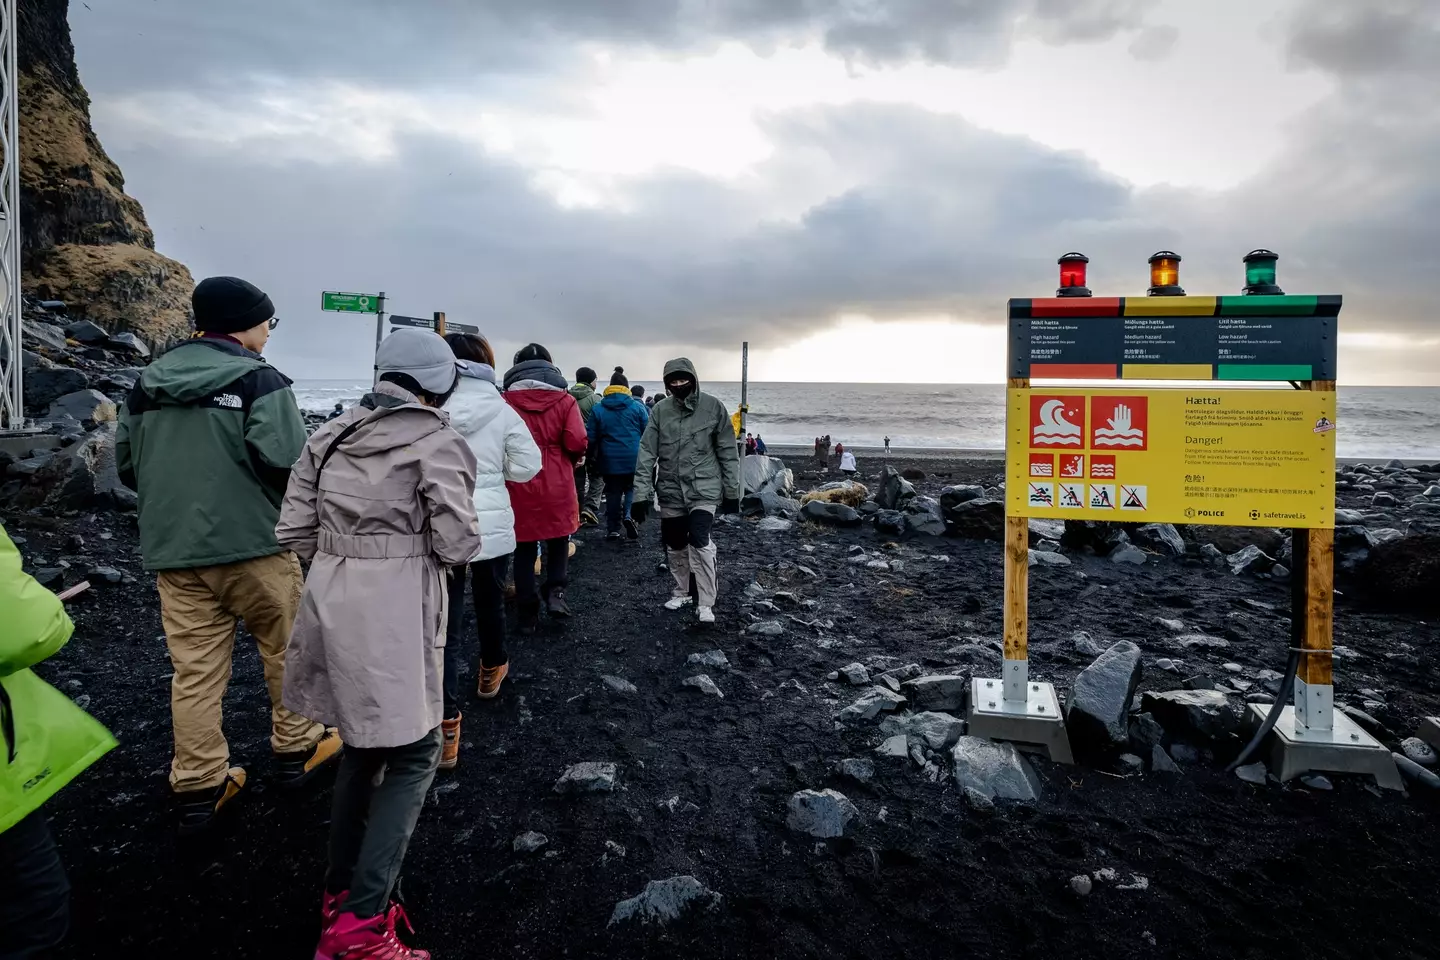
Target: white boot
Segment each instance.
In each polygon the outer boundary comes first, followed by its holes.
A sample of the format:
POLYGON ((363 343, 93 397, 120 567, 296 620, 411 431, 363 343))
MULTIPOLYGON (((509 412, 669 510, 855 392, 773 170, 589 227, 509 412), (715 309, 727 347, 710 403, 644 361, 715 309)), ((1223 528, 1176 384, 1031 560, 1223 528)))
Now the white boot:
POLYGON ((691 567, 689 549, 683 548, 679 550, 667 549, 668 566, 676 584, 671 597, 664 605, 667 610, 679 610, 693 602, 690 592, 691 567))

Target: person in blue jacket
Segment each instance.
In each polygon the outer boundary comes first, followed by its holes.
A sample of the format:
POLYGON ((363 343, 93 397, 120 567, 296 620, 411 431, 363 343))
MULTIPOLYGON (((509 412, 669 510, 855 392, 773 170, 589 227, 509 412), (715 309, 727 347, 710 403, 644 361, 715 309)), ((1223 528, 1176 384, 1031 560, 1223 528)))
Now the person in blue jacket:
POLYGON ((607 540, 622 540, 622 518, 626 534, 632 540, 638 539, 638 530, 629 515, 634 493, 635 474, 641 439, 649 420, 649 413, 645 404, 633 396, 622 367, 616 367, 602 399, 593 409, 588 427, 589 439, 589 455, 598 458, 598 470, 603 475, 606 501, 607 540))

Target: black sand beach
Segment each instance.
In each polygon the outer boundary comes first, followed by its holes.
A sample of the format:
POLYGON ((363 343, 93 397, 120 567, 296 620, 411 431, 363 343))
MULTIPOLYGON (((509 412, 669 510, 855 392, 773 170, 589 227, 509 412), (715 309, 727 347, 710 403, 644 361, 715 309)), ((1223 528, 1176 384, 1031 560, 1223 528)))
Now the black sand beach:
MULTIPOLYGON (((857 660, 875 671, 915 663, 928 673, 996 675, 1002 594, 1000 544, 975 538, 885 538, 870 525, 847 531, 805 524, 769 534, 752 519, 721 527, 722 593, 713 630, 660 608, 669 588, 652 524, 639 545, 611 546, 587 529, 568 593, 576 618, 512 644, 513 672, 499 701, 469 706, 460 769, 438 777, 407 862, 404 892, 422 944, 441 958, 508 956, 872 957, 945 956, 1417 958, 1435 956, 1440 920, 1427 906, 1440 891, 1440 803, 1432 793, 1386 794, 1358 780, 1334 776, 1334 791, 1245 783, 1220 769, 1238 741, 1184 753, 1179 775, 1127 772, 1113 757, 1073 768, 1033 759, 1043 787, 1038 803, 975 808, 943 765, 877 757, 881 720, 839 725, 835 715, 863 691, 826 675, 857 660), (692 875, 722 898, 668 926, 609 922, 616 903, 672 875, 692 875), (787 828, 786 803, 796 790, 840 789, 861 814, 842 839, 818 840, 787 828), (614 792, 563 798, 551 789, 566 767, 587 760, 617 764, 614 792), (875 776, 863 784, 835 772, 842 758, 872 758, 875 776), (903 569, 880 571, 848 560, 856 546, 903 569), (511 848, 527 830, 545 834, 548 844, 528 856, 511 848), (681 685, 702 671, 715 680, 723 700, 681 685), (686 664, 689 655, 723 650, 729 668, 686 664), (745 634, 755 618, 781 622, 779 637, 745 634), (1089 896, 1075 895, 1070 877, 1100 872, 1089 896), (601 675, 627 679, 635 691, 615 692, 601 675)), ((227 735, 258 781, 255 791, 211 837, 182 846, 166 817, 169 670, 153 586, 139 568, 132 517, 106 513, 63 518, 23 515, 5 519, 30 560, 114 567, 123 582, 99 586, 74 605, 76 639, 41 671, 112 728, 122 746, 47 806, 74 884, 75 928, 62 956, 308 957, 315 939, 328 810, 324 784, 297 798, 268 789, 267 709, 254 646, 242 634, 227 710, 227 735)), ((1166 556, 1127 566, 1071 549, 1072 566, 1031 570, 1032 674, 1065 687, 1094 658, 1079 629, 1101 648, 1127 638, 1144 650, 1143 690, 1173 690, 1194 676, 1264 691, 1285 663, 1287 586, 1166 556), (1187 646, 1158 617, 1224 642, 1224 647, 1187 646), (1178 673, 1155 665, 1163 657, 1184 661, 1178 673)), ((1416 616, 1367 610, 1345 594, 1336 600, 1337 700, 1367 706, 1393 746, 1423 715, 1440 713, 1433 624, 1416 616)), ((996 479, 995 461, 923 460, 920 492, 935 495, 945 484, 996 479)))

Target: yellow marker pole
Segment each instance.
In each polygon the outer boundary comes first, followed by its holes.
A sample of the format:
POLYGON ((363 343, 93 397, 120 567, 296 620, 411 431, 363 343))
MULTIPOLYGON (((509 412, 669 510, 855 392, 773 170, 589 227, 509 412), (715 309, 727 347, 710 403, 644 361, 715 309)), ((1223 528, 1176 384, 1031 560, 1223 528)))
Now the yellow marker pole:
POLYGON ((446 316, 445 312, 436 312, 433 314, 435 326, 435 332, 442 337, 446 335, 446 316))

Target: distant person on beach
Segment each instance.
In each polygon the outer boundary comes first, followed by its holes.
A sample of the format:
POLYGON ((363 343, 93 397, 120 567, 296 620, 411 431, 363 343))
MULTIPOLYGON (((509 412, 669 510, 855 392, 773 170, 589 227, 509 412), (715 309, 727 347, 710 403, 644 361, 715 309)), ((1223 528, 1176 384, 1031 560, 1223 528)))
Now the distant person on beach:
POLYGON ((30 668, 56 654, 70 639, 75 628, 58 597, 22 571, 22 559, 10 536, 0 527, 0 678, 0 758, 0 879, 0 956, 45 958, 65 938, 69 924, 69 883, 41 806, 117 744, 108 731, 61 692, 37 677, 30 668))
POLYGON ((698 593, 697 616, 701 623, 715 623, 713 608, 718 591, 716 548, 710 536, 716 513, 738 513, 740 478, 738 447, 728 411, 720 400, 700 391, 697 372, 690 360, 681 357, 665 364, 664 378, 669 396, 658 404, 642 438, 632 516, 638 523, 647 519, 653 500, 658 498, 662 537, 675 587, 665 609, 678 610, 691 603, 690 582, 693 573, 698 593))
MULTIPOLYGON (((545 346, 531 343, 515 354, 514 365, 504 376, 505 399, 525 421, 542 455, 542 471, 527 483, 508 483, 515 516, 516 549, 514 570, 519 631, 527 635, 537 632, 542 605, 551 618, 567 618, 571 615, 564 596, 568 580, 569 537, 577 531, 580 521, 576 487, 571 479, 588 446, 588 434, 579 405, 545 346), (534 566, 544 544, 546 582, 539 586, 534 566)), ((600 491, 598 482, 593 486, 597 510, 600 491)))
POLYGON ((326 419, 327 421, 335 419, 344 413, 344 407, 342 403, 337 402, 331 412, 326 419))
POLYGON ((754 435, 747 433, 745 441, 745 456, 751 456, 756 455, 757 451, 756 441, 754 435))
POLYGON ((496 382, 494 350, 483 336, 453 332, 445 338, 460 365, 460 379, 447 407, 452 427, 463 437, 477 461, 473 501, 481 537, 481 550, 467 563, 450 568, 448 622, 445 655, 443 743, 440 770, 457 766, 462 721, 460 675, 464 654, 463 631, 467 572, 471 582, 479 649, 476 696, 482 700, 496 697, 508 672, 509 659, 505 646, 505 588, 511 556, 516 549, 515 519, 506 482, 525 483, 541 470, 541 454, 522 418, 504 399, 496 382))
POLYGON ((651 416, 644 405, 632 395, 622 367, 616 367, 601 401, 593 411, 588 430, 590 456, 595 458, 604 480, 607 540, 638 539, 638 532, 631 515, 635 484, 635 473, 639 455, 641 439, 651 416), (625 533, 620 532, 623 522, 625 533))
POLYGON ((844 447, 842 443, 836 443, 834 449, 835 456, 838 458, 843 458, 845 451, 844 447))
POLYGON ((337 733, 284 707, 282 700, 285 653, 301 596, 303 577, 297 556, 277 541, 275 530, 292 468, 306 444, 305 424, 287 379, 260 357, 277 321, 271 299, 251 283, 232 277, 211 277, 197 285, 191 300, 198 336, 181 343, 146 366, 119 415, 115 452, 120 481, 138 492, 138 525, 145 568, 156 574, 167 645, 174 672, 170 687, 174 750, 169 777, 180 832, 201 831, 247 787, 247 771, 232 764, 222 728, 222 701, 229 681, 238 621, 242 619, 257 645, 272 706, 270 743, 276 762, 275 782, 282 787, 298 787, 341 752, 337 733))
POLYGON ((853 478, 857 471, 856 459, 853 453, 847 450, 840 454, 839 465, 840 472, 848 478, 853 478))
MULTIPOLYGON (((575 487, 580 513, 580 523, 587 525, 599 524, 599 514, 603 485, 603 477, 593 460, 586 455, 574 468, 575 487)), ((569 389, 569 394, 575 398, 584 424, 587 428, 594 409, 601 399, 596 390, 598 375, 593 368, 582 366, 576 372, 576 381, 569 389)))
POLYGON ((286 654, 285 703, 336 725, 348 743, 335 781, 318 957, 417 957, 397 939, 397 923, 409 921, 393 897, 404 856, 441 758, 446 598, 441 586, 446 568, 467 563, 482 547, 474 501, 476 457, 442 410, 460 380, 456 360, 445 340, 431 331, 406 328, 388 335, 375 355, 379 382, 345 416, 316 430, 295 466, 276 532, 280 542, 311 562, 300 610, 286 654))
POLYGON ((884 439, 884 448, 887 455, 890 451, 891 447, 891 438, 887 435, 884 439))
POLYGON ((766 446, 763 440, 759 434, 755 434, 755 444, 756 452, 760 455, 767 455, 768 451, 766 446))

